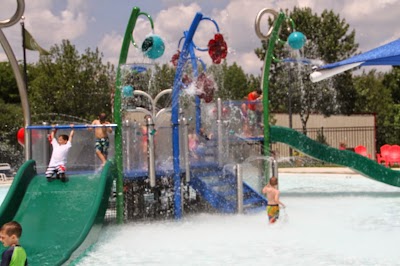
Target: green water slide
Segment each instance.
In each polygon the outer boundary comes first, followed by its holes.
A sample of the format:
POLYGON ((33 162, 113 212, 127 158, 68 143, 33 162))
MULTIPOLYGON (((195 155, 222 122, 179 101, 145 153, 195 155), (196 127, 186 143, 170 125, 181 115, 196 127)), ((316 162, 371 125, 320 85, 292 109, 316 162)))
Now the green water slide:
MULTIPOLYGON (((19 170, 0 208, 0 219, 1 225, 12 220, 20 222, 23 228, 23 233, 21 239, 21 244, 26 250, 30 266, 61 265, 68 265, 80 256, 88 248, 95 243, 100 232, 108 205, 112 184, 114 166, 113 162, 107 162, 102 171, 96 174, 83 174, 69 175, 69 182, 64 183, 59 180, 47 182, 45 175, 36 175, 35 161, 29 159, 19 170)), ((1 253, 5 248, 1 247, 1 253)))
POLYGON ((381 165, 370 159, 350 151, 338 149, 324 145, 311 139, 299 132, 289 128, 277 126, 270 126, 271 141, 285 143, 307 155, 323 161, 348 167, 361 174, 377 181, 398 187, 400 187, 400 171, 396 171, 381 165))

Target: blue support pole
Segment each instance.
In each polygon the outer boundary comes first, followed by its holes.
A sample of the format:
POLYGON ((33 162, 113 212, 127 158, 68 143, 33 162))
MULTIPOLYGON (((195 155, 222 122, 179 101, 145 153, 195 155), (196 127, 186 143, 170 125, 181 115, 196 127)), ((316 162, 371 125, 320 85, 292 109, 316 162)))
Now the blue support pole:
POLYGON ((201 13, 196 13, 196 14, 190 27, 189 31, 185 32, 185 41, 179 58, 176 72, 174 80, 174 84, 172 94, 172 112, 171 116, 172 130, 173 166, 174 173, 173 177, 174 189, 174 215, 175 219, 180 219, 182 216, 182 206, 181 191, 180 164, 179 155, 180 157, 179 148, 179 96, 181 88, 181 84, 180 81, 182 77, 182 72, 185 62, 189 56, 190 45, 192 41, 194 34, 203 16, 201 13))
MULTIPOLYGON (((196 121, 195 119, 196 127, 196 133, 198 134, 200 133, 201 123, 201 116, 200 101, 201 101, 197 94, 196 96, 195 94, 195 113, 196 121)), ((191 60, 192 68, 194 74, 194 78, 197 79, 198 77, 198 66, 197 68, 198 60, 195 55, 194 46, 192 42, 189 46, 189 51, 191 60)))

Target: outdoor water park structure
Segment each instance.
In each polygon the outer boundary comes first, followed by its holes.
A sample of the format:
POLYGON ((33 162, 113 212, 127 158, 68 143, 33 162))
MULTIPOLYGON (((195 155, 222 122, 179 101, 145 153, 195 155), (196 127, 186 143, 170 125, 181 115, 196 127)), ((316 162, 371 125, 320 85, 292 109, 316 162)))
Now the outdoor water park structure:
MULTIPOLYGON (((96 241, 103 224, 111 220, 121 223, 128 221, 172 218, 177 220, 192 212, 248 213, 265 209, 267 201, 259 191, 271 174, 277 175, 277 163, 270 155, 270 143, 282 142, 310 156, 320 160, 348 167, 375 180, 395 186, 400 186, 400 174, 369 159, 352 152, 323 145, 292 129, 278 126, 265 126, 262 135, 243 136, 241 122, 235 115, 236 106, 227 104, 213 97, 213 81, 206 75, 206 66, 195 51, 207 51, 215 64, 227 56, 227 46, 216 21, 198 12, 178 44, 179 53, 175 56, 176 72, 173 87, 160 92, 153 98, 145 87, 152 82, 153 63, 128 63, 128 48, 141 49, 148 58, 155 60, 163 54, 165 47, 161 37, 152 32, 139 48, 133 36, 138 16, 148 17, 153 32, 154 26, 151 16, 134 7, 128 22, 122 45, 117 73, 114 109, 114 124, 109 125, 115 131, 110 145, 115 148, 105 166, 101 168, 93 150, 94 137, 87 124, 77 124, 73 127, 77 132, 70 154, 68 166, 69 182, 47 182, 44 174, 50 154, 47 136, 50 130, 58 129, 60 133, 70 131, 71 125, 32 125, 25 85, 13 53, 0 28, 0 39, 15 73, 23 107, 25 122, 25 133, 24 138, 26 161, 18 171, 0 210, 1 225, 14 219, 22 224, 24 232, 21 242, 28 254, 30 265, 52 265, 75 264, 96 241), (216 32, 206 48, 196 46, 193 40, 199 23, 212 23, 216 32), (263 158, 257 166, 257 172, 248 183, 240 165, 249 158, 258 156, 263 158), (190 86, 195 86, 201 93, 188 93, 190 86), (197 147, 192 146, 191 137, 195 138, 197 147)), ((306 38, 295 30, 294 22, 283 13, 264 8, 258 14, 255 21, 256 35, 269 43, 262 78, 264 125, 269 125, 268 103, 269 74, 275 44, 283 41, 279 39, 279 30, 284 20, 291 20, 293 32, 288 41, 292 49, 300 49, 306 38), (260 23, 261 17, 267 14, 274 16, 274 23, 267 34, 262 33, 260 23)), ((24 12, 24 0, 18 0, 17 12, 10 20, 0 22, 0 27, 10 27, 18 22, 24 12)))

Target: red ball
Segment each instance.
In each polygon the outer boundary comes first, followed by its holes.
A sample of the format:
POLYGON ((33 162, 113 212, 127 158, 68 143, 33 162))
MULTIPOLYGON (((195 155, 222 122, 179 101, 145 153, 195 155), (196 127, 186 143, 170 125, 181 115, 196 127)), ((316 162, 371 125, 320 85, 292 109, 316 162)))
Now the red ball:
POLYGON ((24 146, 24 130, 25 132, 24 128, 20 128, 17 133, 17 139, 19 144, 23 146, 24 146))
MULTIPOLYGON (((24 146, 25 140, 25 130, 24 128, 20 128, 17 133, 17 139, 19 144, 23 146, 24 146)), ((32 140, 32 144, 33 144, 40 138, 40 134, 36 131, 32 131, 31 134, 32 140)))

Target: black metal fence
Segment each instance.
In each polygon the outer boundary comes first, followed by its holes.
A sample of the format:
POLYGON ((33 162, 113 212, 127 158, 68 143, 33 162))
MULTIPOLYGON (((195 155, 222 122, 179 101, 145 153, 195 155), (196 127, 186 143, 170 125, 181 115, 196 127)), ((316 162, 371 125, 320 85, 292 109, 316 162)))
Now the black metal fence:
MULTIPOLYGON (((310 138, 324 144, 328 145, 332 147, 339 148, 340 143, 344 143, 347 149, 351 149, 359 145, 365 146, 370 154, 372 159, 375 159, 376 149, 376 132, 374 127, 322 127, 318 128, 307 128, 306 135, 310 138)), ((290 153, 289 146, 285 144, 281 143, 272 143, 272 150, 276 151, 279 157, 289 157, 290 153)), ((302 132, 304 131, 301 129, 293 129, 302 132)))

